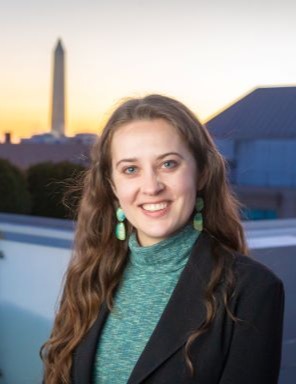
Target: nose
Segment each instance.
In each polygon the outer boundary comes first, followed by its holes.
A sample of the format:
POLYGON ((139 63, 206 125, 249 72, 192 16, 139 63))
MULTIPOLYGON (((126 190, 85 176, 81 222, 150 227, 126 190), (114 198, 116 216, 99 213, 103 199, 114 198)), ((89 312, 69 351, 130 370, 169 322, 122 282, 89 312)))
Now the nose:
POLYGON ((156 195, 160 193, 164 188, 166 186, 164 186, 156 172, 152 171, 149 171, 144 174, 142 181, 142 192, 147 195, 156 195))

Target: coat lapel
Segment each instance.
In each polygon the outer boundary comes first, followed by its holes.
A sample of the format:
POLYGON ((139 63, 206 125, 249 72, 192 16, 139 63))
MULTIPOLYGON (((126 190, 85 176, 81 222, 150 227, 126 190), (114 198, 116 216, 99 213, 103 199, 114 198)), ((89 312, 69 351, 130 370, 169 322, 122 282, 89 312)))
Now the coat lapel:
POLYGON ((97 347, 98 338, 108 314, 108 309, 105 303, 102 306, 98 316, 94 323, 86 335, 77 347, 73 354, 73 360, 71 376, 72 378, 71 383, 76 384, 90 384, 93 370, 93 365, 97 347))
MULTIPOLYGON (((156 369, 177 350, 185 344, 190 333, 201 325, 205 317, 205 310, 203 302, 203 288, 209 277, 212 263, 210 254, 211 246, 210 236, 204 232, 199 237, 193 250, 168 303, 156 327, 144 349, 132 372, 127 384, 139 384, 150 374, 156 369)), ((107 306, 104 303, 98 317, 84 338, 73 353, 72 384, 90 384, 92 375, 94 359, 97 347, 98 339, 108 314, 107 306)))
POLYGON ((199 238, 184 269, 169 301, 153 333, 133 370, 127 384, 136 384, 140 383, 150 374, 155 370, 176 351, 185 344, 190 333, 198 328, 204 320, 205 316, 205 308, 203 302, 203 288, 209 276, 211 270, 210 243, 209 235, 202 233, 199 238))

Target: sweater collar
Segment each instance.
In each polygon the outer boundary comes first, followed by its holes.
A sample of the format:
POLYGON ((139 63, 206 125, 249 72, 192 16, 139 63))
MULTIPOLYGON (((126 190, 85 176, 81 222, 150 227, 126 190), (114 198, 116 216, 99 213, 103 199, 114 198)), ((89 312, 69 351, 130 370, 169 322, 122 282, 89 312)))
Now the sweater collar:
POLYGON ((165 270, 178 269, 178 267, 184 266, 192 248, 200 233, 194 229, 190 223, 173 235, 151 246, 140 246, 137 240, 136 233, 132 233, 129 239, 130 254, 129 254, 131 263, 135 266, 140 267, 158 266, 158 270, 160 268, 165 270))

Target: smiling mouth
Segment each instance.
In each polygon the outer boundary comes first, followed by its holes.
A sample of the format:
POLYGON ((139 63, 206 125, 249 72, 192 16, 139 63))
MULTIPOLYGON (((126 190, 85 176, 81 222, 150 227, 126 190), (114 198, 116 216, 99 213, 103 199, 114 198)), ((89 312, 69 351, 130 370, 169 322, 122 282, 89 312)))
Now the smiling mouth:
POLYGON ((168 204, 168 202, 160 202, 162 203, 147 204, 143 204, 142 207, 145 210, 151 212, 159 211, 164 209, 167 208, 168 204))

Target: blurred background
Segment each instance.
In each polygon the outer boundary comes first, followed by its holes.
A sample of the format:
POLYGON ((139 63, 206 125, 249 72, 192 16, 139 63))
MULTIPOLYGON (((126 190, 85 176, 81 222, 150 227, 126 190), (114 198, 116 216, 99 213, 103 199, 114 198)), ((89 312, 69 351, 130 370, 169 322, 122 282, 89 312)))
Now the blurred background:
POLYGON ((65 191, 75 177, 89 165, 89 148, 99 136, 104 123, 119 101, 128 96, 143 96, 149 93, 159 93, 176 98, 186 104, 208 128, 227 163, 229 180, 243 207, 241 211, 252 256, 264 263, 283 279, 286 290, 285 324, 280 384, 293 384, 296 379, 296 278, 296 75, 295 24, 296 4, 290 0, 233 1, 165 0, 159 1, 121 0, 75 0, 29 1, 13 0, 1 3, 0 24, 1 63, 0 72, 0 384, 41 383, 42 365, 38 354, 41 345, 48 338, 61 289, 63 275, 70 257, 75 223, 71 210, 79 199, 79 192, 71 196, 67 209, 62 202, 65 191))

